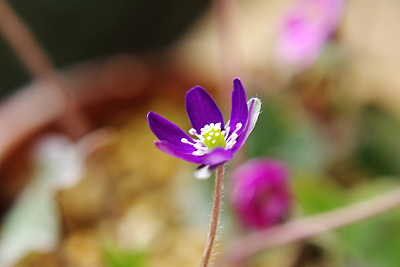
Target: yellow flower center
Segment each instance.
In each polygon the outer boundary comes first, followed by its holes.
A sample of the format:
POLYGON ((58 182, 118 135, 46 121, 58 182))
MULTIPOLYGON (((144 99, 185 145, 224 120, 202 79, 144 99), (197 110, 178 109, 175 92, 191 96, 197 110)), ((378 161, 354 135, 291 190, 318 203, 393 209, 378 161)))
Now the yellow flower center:
POLYGON ((189 134, 197 137, 199 139, 194 139, 190 141, 186 138, 182 138, 180 142, 191 145, 197 149, 191 154, 198 156, 202 156, 208 153, 217 147, 222 147, 226 150, 231 149, 236 143, 238 136, 237 132, 241 129, 242 125, 241 123, 236 123, 236 128, 233 133, 230 133, 230 127, 226 125, 225 130, 221 130, 221 123, 211 123, 202 127, 199 135, 194 128, 189 130, 189 134))
POLYGON ((204 143, 207 147, 210 151, 211 150, 216 147, 226 147, 225 136, 224 137, 225 131, 221 131, 221 123, 212 123, 209 125, 203 126, 205 127, 201 129, 201 134, 204 138, 204 143))

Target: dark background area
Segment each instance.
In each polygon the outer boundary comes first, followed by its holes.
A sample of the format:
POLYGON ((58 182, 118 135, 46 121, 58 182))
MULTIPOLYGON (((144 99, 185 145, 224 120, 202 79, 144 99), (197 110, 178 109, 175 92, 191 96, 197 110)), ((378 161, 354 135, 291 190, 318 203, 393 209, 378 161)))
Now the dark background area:
MULTIPOLYGON (((140 54, 153 52, 161 50, 173 41, 188 28, 198 15, 202 13, 210 4, 210 0, 196 0, 192 1, 176 0, 169 1, 155 0, 123 0, 109 1, 105 0, 93 1, 81 1, 77 0, 67 1, 52 1, 40 0, 28 1, 14 0, 9 2, 21 18, 23 19, 57 68, 62 68, 72 64, 92 58, 119 53, 133 53, 140 54)), ((29 81, 30 77, 4 39, 0 38, 0 94, 2 98, 29 81)))

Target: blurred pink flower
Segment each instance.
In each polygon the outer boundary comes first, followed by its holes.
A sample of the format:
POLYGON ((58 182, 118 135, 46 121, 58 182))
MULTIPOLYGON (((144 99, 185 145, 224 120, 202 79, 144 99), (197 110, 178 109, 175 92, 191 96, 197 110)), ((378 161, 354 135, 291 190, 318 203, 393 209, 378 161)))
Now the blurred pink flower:
POLYGON ((286 63, 297 64, 304 67, 311 65, 316 59, 326 43, 327 43, 335 30, 340 20, 342 8, 343 0, 297 0, 285 16, 283 20, 283 24, 281 34, 278 38, 277 47, 277 55, 278 59, 286 63))
POLYGON ((242 225, 247 228, 260 229, 266 228, 278 223, 286 216, 289 210, 291 202, 291 196, 288 181, 288 171, 286 166, 280 162, 263 158, 251 160, 240 166, 232 175, 232 185, 230 197, 233 207, 242 225))

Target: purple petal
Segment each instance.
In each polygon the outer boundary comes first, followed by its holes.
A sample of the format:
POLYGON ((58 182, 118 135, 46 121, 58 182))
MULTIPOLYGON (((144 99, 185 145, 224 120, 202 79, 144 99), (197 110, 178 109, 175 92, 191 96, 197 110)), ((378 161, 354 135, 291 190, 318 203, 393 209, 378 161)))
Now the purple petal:
POLYGON ((243 85, 240 79, 239 78, 235 78, 233 82, 232 103, 232 107, 229 125, 230 125, 232 133, 235 129, 237 124, 240 123, 242 124, 242 128, 236 133, 239 135, 242 133, 248 117, 248 111, 246 93, 243 85))
POLYGON ((180 142, 183 137, 192 142, 194 140, 190 137, 177 126, 161 116, 153 112, 149 112, 147 116, 149 126, 151 130, 157 138, 161 141, 166 141, 172 144, 176 147, 183 152, 187 153, 191 153, 196 150, 193 146, 185 143, 180 142))
POLYGON ((182 159, 189 162, 200 164, 203 162, 202 156, 196 156, 190 153, 186 153, 178 147, 172 144, 167 141, 155 141, 155 145, 156 145, 158 149, 169 155, 182 159))
POLYGON ((261 103, 260 99, 256 98, 253 98, 248 101, 248 117, 246 126, 242 134, 238 139, 236 144, 235 144, 231 150, 235 152, 239 149, 240 149, 247 139, 251 132, 253 130, 258 119, 259 114, 261 109, 261 103))
POLYGON ((201 128, 208 124, 213 123, 221 123, 221 128, 223 128, 224 123, 222 114, 218 107, 212 98, 207 92, 206 90, 199 86, 195 86, 187 92, 185 101, 186 105, 186 109, 191 123, 194 129, 199 133, 201 128))
POLYGON ((204 155, 203 158, 203 164, 213 166, 217 166, 226 162, 233 158, 233 151, 229 150, 225 150, 225 149, 221 147, 218 147, 209 153, 204 155))

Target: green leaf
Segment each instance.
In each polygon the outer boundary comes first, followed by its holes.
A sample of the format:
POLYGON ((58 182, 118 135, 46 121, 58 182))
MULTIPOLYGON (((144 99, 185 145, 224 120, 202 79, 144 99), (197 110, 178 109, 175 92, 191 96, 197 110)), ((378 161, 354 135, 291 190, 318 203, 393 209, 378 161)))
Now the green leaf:
POLYGON ((106 263, 108 267, 144 267, 148 266, 147 254, 143 251, 129 250, 124 250, 115 246, 109 246, 104 249, 104 255, 106 263))
POLYGON ((367 107, 362 111, 360 123, 359 138, 359 142, 354 154, 360 168, 372 176, 373 175, 400 175, 400 165, 396 159, 400 159, 400 123, 391 115, 377 108, 371 107, 367 107))
POLYGON ((78 182, 81 177, 82 170, 83 156, 78 150, 76 145, 68 141, 68 139, 59 135, 49 135, 44 137, 37 144, 34 154, 34 170, 30 181, 26 186, 10 210, 5 216, 0 235, 0 266, 5 267, 12 266, 27 254, 31 252, 48 252, 54 249, 58 245, 60 228, 60 217, 58 209, 54 199, 54 195, 57 190, 70 187, 78 182))
POLYGON ((313 177, 302 175, 303 176, 298 175, 293 180, 296 199, 303 211, 306 215, 310 215, 335 209, 345 205, 349 203, 349 196, 343 191, 344 190, 329 180, 323 177, 313 177))
POLYGON ((318 132, 317 128, 311 120, 304 114, 302 109, 286 99, 277 97, 263 101, 262 110, 255 128, 249 138, 248 142, 248 151, 250 157, 269 157, 285 161, 292 169, 318 171, 322 170, 326 164, 326 148, 325 141, 318 132))
MULTIPOLYGON (((335 258, 342 258, 346 262, 345 266, 353 265, 360 266, 373 266, 386 267, 397 266, 400 261, 400 239, 397 235, 400 223, 400 210, 399 208, 356 223, 322 235, 331 237, 327 239, 315 238, 316 242, 318 242, 335 258)), ((329 211, 368 199, 390 191, 395 187, 399 186, 398 181, 387 179, 381 179, 365 183, 351 189, 343 189, 323 178, 317 179, 310 179, 310 177, 296 177, 294 181, 296 196, 300 206, 306 215, 311 215, 329 211)))
MULTIPOLYGON (((363 266, 375 266, 386 267, 397 266, 400 261, 400 240, 397 234, 400 223, 400 209, 398 208, 377 216, 346 227, 337 231, 339 239, 342 244, 344 250, 352 256, 353 260, 358 262, 363 266)), ((356 188, 351 195, 353 199, 366 199, 387 192, 400 185, 397 181, 387 179, 383 180, 378 180, 364 184, 356 188)))

